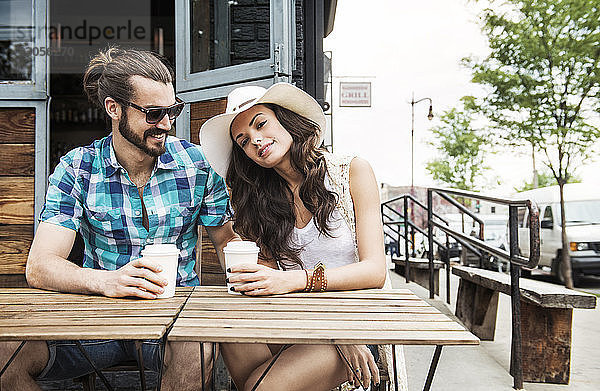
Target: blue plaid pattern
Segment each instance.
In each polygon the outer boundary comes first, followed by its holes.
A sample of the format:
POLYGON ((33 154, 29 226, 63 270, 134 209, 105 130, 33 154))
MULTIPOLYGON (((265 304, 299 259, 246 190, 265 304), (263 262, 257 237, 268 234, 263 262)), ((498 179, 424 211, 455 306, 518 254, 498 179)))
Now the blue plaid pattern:
POLYGON ((141 249, 148 243, 174 243, 181 249, 177 281, 178 286, 199 285, 199 279, 194 271, 197 225, 220 226, 232 217, 225 181, 211 169, 199 146, 171 136, 166 139, 166 152, 158 158, 150 179, 144 188, 143 199, 148 214, 149 232, 142 226, 142 203, 136 186, 130 179, 126 171, 117 161, 112 144, 112 136, 108 136, 85 147, 76 148, 63 157, 49 180, 49 186, 44 207, 41 213, 41 221, 59 225, 80 232, 85 242, 84 266, 98 269, 115 270, 140 256, 141 249))

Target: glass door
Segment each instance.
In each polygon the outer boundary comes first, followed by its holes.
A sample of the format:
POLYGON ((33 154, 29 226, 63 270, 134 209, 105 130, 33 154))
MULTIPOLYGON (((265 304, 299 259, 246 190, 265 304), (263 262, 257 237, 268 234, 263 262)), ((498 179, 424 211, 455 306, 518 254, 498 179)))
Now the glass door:
POLYGON ((47 170, 47 59, 50 55, 46 28, 47 14, 47 0, 0 0, 0 154, 1 158, 0 171, 0 236, 13 244, 8 247, 0 248, 0 284, 7 286, 26 286, 25 275, 25 263, 37 221, 34 217, 39 215, 44 200, 47 170))
POLYGON ((0 187, 7 191, 0 196, 0 204, 8 206, 0 209, 0 224, 36 224, 34 217, 41 209, 44 200, 47 171, 47 117, 48 87, 47 69, 48 59, 53 53, 49 43, 47 27, 47 0, 2 0, 0 4, 0 154, 5 162, 19 162, 15 164, 3 164, 0 170, 0 187), (16 188, 13 183, 19 184, 20 188, 14 202, 3 203, 2 195, 9 197, 8 193, 16 188))
POLYGON ((46 27, 47 13, 46 0, 2 0, 0 4, 0 100, 25 99, 47 99, 47 84, 46 73, 48 56, 52 55, 51 49, 48 44, 46 27))
POLYGON ((290 81, 295 61, 295 1, 285 0, 180 0, 176 2, 175 19, 176 43, 176 90, 179 96, 187 102, 191 103, 177 121, 176 129, 178 137, 197 141, 198 121, 225 109, 223 104, 209 104, 205 102, 223 99, 235 87, 247 84, 261 85, 267 87, 278 81, 290 81))

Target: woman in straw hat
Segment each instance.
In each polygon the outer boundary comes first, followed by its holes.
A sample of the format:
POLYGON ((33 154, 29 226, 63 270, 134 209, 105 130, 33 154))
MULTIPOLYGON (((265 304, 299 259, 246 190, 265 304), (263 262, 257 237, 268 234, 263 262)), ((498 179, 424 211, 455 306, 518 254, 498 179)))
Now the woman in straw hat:
MULTIPOLYGON (((325 116, 320 106, 310 95, 288 83, 278 83, 268 89, 252 86, 238 88, 229 93, 226 113, 212 118, 203 125, 200 132, 200 142, 207 159, 214 170, 225 179, 231 191, 231 202, 235 213, 234 228, 245 239, 255 241, 261 249, 259 265, 248 264, 231 267, 229 282, 238 284, 234 289, 246 295, 266 295, 305 291, 343 290, 383 287, 387 277, 378 186, 372 169, 365 160, 354 157, 340 157, 330 154, 322 146, 322 134, 326 127, 325 116)), ((293 345, 285 350, 263 380, 259 389, 313 390, 329 390, 345 382, 359 380, 363 384, 378 384, 380 380, 374 356, 378 355, 376 347, 339 345, 293 345), (353 370, 343 363, 340 352, 347 357, 353 370)), ((251 389, 274 355, 268 346, 263 344, 222 344, 223 357, 239 390, 251 389)))

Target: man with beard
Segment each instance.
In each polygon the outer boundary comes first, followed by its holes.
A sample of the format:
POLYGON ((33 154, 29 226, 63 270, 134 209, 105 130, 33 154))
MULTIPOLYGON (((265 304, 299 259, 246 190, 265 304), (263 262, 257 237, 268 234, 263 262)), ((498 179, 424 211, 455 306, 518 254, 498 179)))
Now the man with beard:
MULTIPOLYGON (((174 95, 172 71, 165 61, 151 52, 110 48, 92 59, 84 75, 83 84, 89 99, 103 109, 113 128, 110 135, 87 146, 74 149, 64 156, 50 178, 45 203, 27 262, 26 275, 29 286, 58 291, 102 295, 113 297, 135 296, 151 300, 164 291, 166 281, 157 275, 161 267, 139 257, 145 244, 175 243, 180 251, 177 281, 178 286, 200 285, 194 269, 198 224, 204 225, 220 257, 227 242, 240 239, 232 230, 228 195, 224 181, 209 167, 199 146, 168 135, 175 119, 183 109, 184 103, 174 95), (81 234, 85 246, 83 268, 67 260, 77 232, 81 234)), ((82 376, 93 371, 73 341, 29 341, 2 378, 2 386, 12 390, 39 390, 35 380, 59 380, 82 376)), ((166 349, 162 389, 197 389, 201 387, 200 346, 196 343, 169 343, 166 349)), ((100 369, 138 358, 133 341, 96 340, 80 342, 100 369)), ((143 342, 143 361, 148 370, 159 370, 161 353, 158 340, 143 342)), ((0 343, 0 362, 6 362, 19 343, 0 343)), ((209 362, 211 349, 205 348, 205 362, 209 362)))

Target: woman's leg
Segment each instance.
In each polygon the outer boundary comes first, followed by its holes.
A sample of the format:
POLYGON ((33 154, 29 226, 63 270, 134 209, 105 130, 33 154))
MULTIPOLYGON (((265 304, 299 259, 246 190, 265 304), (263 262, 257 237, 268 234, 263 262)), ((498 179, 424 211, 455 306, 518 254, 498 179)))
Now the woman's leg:
MULTIPOLYGON (((271 390, 303 391, 307 390, 316 391, 320 390, 328 391, 346 381, 347 377, 344 365, 334 345, 293 345, 284 351, 262 381, 258 389, 262 391, 271 390)), ((243 391, 250 391, 269 363, 272 357, 270 356, 251 372, 244 385, 243 391)), ((263 345, 266 352, 270 353, 267 346, 263 345)))
POLYGON ((271 359, 273 355, 266 344, 252 344, 230 343, 220 343, 220 350, 225 363, 237 389, 241 391, 248 378, 255 369, 267 361, 271 359))

